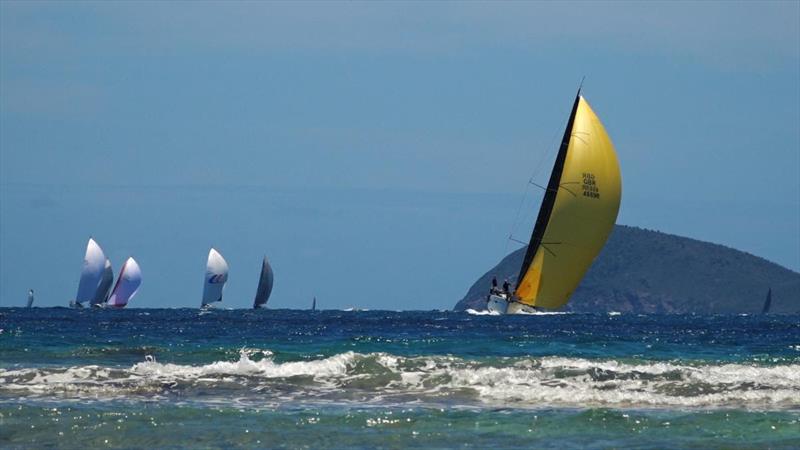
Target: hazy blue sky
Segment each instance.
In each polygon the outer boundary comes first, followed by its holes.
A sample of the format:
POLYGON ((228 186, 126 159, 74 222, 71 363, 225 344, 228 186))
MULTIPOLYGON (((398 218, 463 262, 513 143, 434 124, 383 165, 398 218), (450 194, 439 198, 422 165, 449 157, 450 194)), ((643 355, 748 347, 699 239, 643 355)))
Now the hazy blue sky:
MULTIPOLYGON (((800 2, 788 2, 366 3, 0 2, 0 306, 23 304, 28 287, 36 288, 38 305, 65 305, 75 294, 87 237, 95 236, 117 269, 129 253, 139 260, 145 281, 132 306, 198 306, 208 246, 217 246, 232 268, 223 306, 244 307, 251 305, 262 255, 269 255, 277 274, 272 307, 308 307, 314 294, 323 308, 435 309, 452 307, 474 280, 514 247, 506 240, 531 175, 545 181, 579 81, 586 74, 584 93, 605 124, 617 148, 623 171, 623 200, 618 222, 720 243, 755 254, 800 271, 800 2)), ((515 234, 526 240, 541 196, 529 189, 515 234)))

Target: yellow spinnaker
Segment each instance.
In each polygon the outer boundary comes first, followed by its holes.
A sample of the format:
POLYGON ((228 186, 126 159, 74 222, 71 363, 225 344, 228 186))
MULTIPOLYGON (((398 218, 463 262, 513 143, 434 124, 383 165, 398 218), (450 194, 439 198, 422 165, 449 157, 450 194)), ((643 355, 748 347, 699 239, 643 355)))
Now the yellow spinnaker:
POLYGON ((616 221, 621 195, 621 178, 618 160, 612 143, 599 119, 584 98, 578 95, 546 193, 523 266, 515 293, 516 301, 536 307, 557 308, 565 304, 604 245, 616 221))

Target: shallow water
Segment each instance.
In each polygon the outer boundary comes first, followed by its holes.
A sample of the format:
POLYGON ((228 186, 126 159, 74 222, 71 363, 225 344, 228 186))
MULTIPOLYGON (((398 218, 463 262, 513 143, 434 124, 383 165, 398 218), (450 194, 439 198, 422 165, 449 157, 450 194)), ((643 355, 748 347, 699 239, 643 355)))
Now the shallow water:
POLYGON ((532 316, 486 316, 447 312, 324 311, 315 313, 284 310, 239 311, 155 310, 77 310, 0 308, 0 447, 82 446, 119 447, 378 447, 571 448, 640 447, 791 448, 800 446, 800 316, 651 316, 604 314, 567 314, 532 316))

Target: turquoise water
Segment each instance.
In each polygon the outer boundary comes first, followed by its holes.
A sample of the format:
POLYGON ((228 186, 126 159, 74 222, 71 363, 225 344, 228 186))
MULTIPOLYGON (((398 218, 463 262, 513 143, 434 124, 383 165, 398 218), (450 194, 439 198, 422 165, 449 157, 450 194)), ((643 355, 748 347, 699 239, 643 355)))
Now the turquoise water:
POLYGON ((80 310, 44 309, 0 309, 0 448, 83 447, 122 448, 142 447, 341 448, 769 448, 800 448, 800 316, 658 316, 579 314, 492 317, 449 312, 324 311, 316 313, 282 310, 199 312, 195 310, 80 310))

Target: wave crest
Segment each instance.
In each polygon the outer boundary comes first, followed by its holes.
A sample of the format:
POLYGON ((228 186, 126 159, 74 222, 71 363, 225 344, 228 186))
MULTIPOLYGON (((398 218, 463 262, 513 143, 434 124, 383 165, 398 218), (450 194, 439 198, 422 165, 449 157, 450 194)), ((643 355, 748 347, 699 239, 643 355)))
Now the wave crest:
POLYGON ((110 399, 177 395, 191 401, 224 401, 234 398, 246 404, 301 402, 351 402, 383 404, 415 403, 475 406, 488 405, 510 407, 737 407, 787 409, 800 407, 800 364, 767 366, 742 364, 685 364, 673 362, 628 362, 558 357, 530 358, 500 358, 473 360, 449 356, 406 357, 383 353, 366 354, 347 352, 316 360, 275 362, 272 353, 266 350, 243 349, 237 361, 218 361, 203 365, 187 365, 158 362, 150 358, 127 369, 96 366, 49 368, 0 369, 0 395, 23 395, 110 399))

